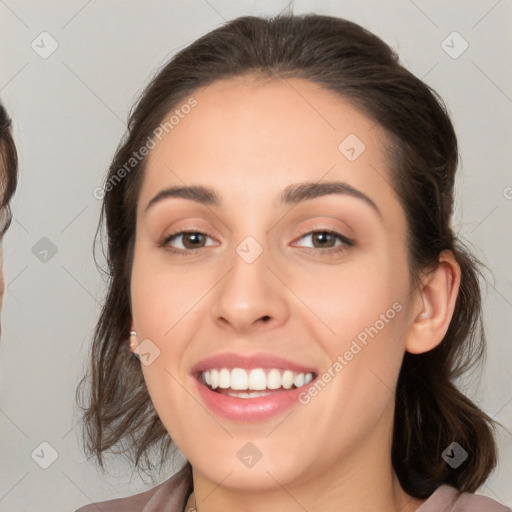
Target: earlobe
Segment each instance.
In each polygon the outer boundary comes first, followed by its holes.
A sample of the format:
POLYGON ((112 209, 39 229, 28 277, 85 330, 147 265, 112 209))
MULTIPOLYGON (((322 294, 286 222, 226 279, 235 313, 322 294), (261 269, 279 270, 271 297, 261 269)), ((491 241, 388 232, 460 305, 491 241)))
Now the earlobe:
POLYGON ((452 251, 446 250, 441 253, 437 267, 426 275, 417 293, 417 304, 414 309, 412 320, 407 337, 406 348, 408 352, 416 354, 426 352, 436 347, 443 339, 448 329, 453 314, 460 285, 460 267, 455 258, 452 251))
POLYGON ((132 319, 130 330, 129 345, 131 353, 135 350, 138 344, 137 333, 135 330, 134 323, 132 319))

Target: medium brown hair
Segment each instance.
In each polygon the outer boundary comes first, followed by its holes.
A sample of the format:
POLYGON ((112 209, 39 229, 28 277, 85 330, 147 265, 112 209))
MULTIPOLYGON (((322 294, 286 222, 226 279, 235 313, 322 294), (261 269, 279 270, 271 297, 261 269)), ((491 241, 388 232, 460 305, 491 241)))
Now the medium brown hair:
POLYGON ((12 213, 9 204, 12 197, 16 189, 18 173, 18 159, 15 144, 12 135, 12 122, 2 104, 0 102, 0 222, 0 241, 12 222, 12 213))
MULTIPOLYGON (((451 229, 455 172, 458 164, 457 140, 444 104, 435 92, 401 65, 395 52, 378 37, 353 22, 331 16, 286 14, 268 18, 247 16, 238 18, 208 33, 175 55, 160 71, 144 91, 129 118, 128 132, 118 148, 109 170, 107 182, 111 180, 172 110, 198 89, 219 80, 243 76, 306 79, 337 93, 382 127, 390 138, 390 178, 408 219, 407 246, 410 272, 417 284, 422 274, 435 268, 442 250, 452 250, 461 269, 461 284, 453 316, 446 335, 438 347, 424 354, 405 354, 397 385, 392 452, 393 467, 405 491, 416 498, 427 498, 440 484, 447 483, 463 491, 474 491, 484 482, 497 462, 493 421, 456 387, 454 380, 483 359, 485 342, 482 324, 479 264, 451 229), (468 452, 468 459, 455 470, 440 455, 454 441, 468 452)), ((148 467, 154 467, 148 456, 150 448, 160 446, 160 468, 173 443, 153 407, 139 363, 126 348, 131 319, 129 290, 136 221, 136 207, 146 159, 142 160, 105 194, 99 228, 105 220, 108 240, 108 291, 91 347, 89 374, 81 382, 90 381, 89 401, 84 410, 84 440, 88 453, 96 455, 102 467, 102 453, 117 447, 140 467, 144 458, 148 467)))

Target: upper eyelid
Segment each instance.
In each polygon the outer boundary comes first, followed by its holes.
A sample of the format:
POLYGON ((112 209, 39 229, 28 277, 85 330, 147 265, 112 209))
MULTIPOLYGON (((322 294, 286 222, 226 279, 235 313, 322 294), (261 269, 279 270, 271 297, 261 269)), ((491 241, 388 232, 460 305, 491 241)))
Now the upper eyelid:
POLYGON ((313 233, 318 232, 333 232, 348 240, 353 241, 352 235, 345 234, 345 230, 338 227, 329 226, 325 224, 320 221, 320 222, 309 227, 305 230, 303 229, 293 230, 292 235, 293 239, 300 238, 313 233))
MULTIPOLYGON (((346 228, 342 228, 335 226, 329 226, 329 221, 323 220, 313 221, 313 225, 307 228, 307 231, 304 231, 304 228, 298 229, 294 229, 292 233, 292 237, 302 236, 317 231, 335 231, 349 240, 354 235, 345 232, 353 233, 353 229, 344 222, 335 218, 335 222, 343 224, 346 228)), ((180 227, 176 230, 172 230, 166 237, 179 234, 193 232, 204 234, 212 238, 208 233, 211 230, 208 228, 198 227, 192 223, 191 224, 180 227)), ((326 216, 326 218, 331 218, 330 216, 326 216)))
POLYGON ((171 239, 176 238, 188 234, 192 234, 196 233, 208 237, 206 238, 215 239, 204 230, 192 228, 184 228, 186 229, 181 229, 177 231, 173 231, 173 232, 166 235, 162 238, 162 243, 168 243, 171 239))
POLYGON ((305 238, 303 237, 310 236, 315 233, 327 233, 342 239, 352 242, 352 239, 343 233, 338 230, 329 228, 322 228, 318 229, 314 228, 316 229, 311 229, 304 233, 298 236, 298 239, 305 238))

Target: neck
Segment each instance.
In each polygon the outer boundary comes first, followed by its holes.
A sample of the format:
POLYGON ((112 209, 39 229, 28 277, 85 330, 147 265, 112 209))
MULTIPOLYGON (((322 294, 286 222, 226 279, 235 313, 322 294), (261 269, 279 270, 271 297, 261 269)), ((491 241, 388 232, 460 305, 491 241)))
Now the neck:
MULTIPOLYGON (((276 492, 253 492, 219 491, 218 495, 214 497, 212 491, 203 493, 198 489, 199 499, 193 491, 187 502, 185 512, 223 512, 237 508, 248 512, 259 511, 300 512, 306 510, 310 512, 325 511, 362 512, 379 510, 379 512, 414 512, 425 500, 416 499, 408 495, 401 489, 398 481, 395 477, 387 490, 379 491, 377 487, 368 482, 365 492, 355 492, 343 485, 338 485, 336 489, 323 487, 316 495, 316 499, 309 498, 305 489, 284 488, 276 492)), ((219 490, 215 483, 211 482, 209 488, 219 490)), ((202 480, 194 473, 194 482, 202 480)))
POLYGON ((227 510, 243 510, 247 512, 259 512, 263 510, 270 512, 323 512, 344 510, 343 512, 413 512, 425 501, 413 498, 403 491, 393 470, 391 462, 391 435, 387 435, 387 443, 381 435, 374 435, 372 439, 368 439, 364 446, 360 445, 350 453, 344 454, 341 461, 330 462, 321 468, 309 467, 300 478, 290 482, 278 482, 267 472, 269 480, 273 483, 272 488, 258 489, 244 489, 229 487, 229 475, 218 475, 218 481, 212 480, 195 468, 193 470, 194 493, 190 496, 185 511, 195 507, 198 512, 223 512, 227 510))

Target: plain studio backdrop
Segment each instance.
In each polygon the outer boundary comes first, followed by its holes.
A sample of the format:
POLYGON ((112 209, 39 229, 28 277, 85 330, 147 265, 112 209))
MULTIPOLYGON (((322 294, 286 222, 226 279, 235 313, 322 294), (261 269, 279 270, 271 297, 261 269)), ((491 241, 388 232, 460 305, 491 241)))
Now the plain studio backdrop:
MULTIPOLYGON (((108 166, 126 126, 128 111, 152 75, 179 49, 228 20, 247 14, 275 14, 289 7, 295 13, 314 12, 348 18, 370 29, 397 50, 407 68, 438 91, 448 106, 459 139, 462 161, 457 183, 454 228, 492 271, 483 299, 488 340, 488 357, 481 378, 467 383, 471 398, 507 428, 499 430, 500 466, 479 492, 512 505, 512 346, 511 342, 512 294, 512 171, 512 115, 512 5, 510 0, 452 1, 441 0, 301 1, 200 0, 178 1, 34 1, 0 0, 0 95, 14 121, 14 133, 20 157, 20 181, 13 205, 14 221, 4 241, 6 285, 0 346, 1 383, 0 422, 0 512, 70 511, 91 501, 130 495, 152 486, 120 460, 112 459, 107 477, 99 472, 93 460, 87 461, 80 447, 80 429, 74 397, 104 293, 104 283, 94 264, 92 245, 101 206, 92 191, 102 184, 108 166)), ((169 463, 167 478, 178 467, 169 463)))

